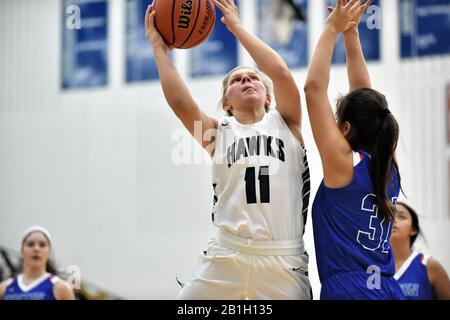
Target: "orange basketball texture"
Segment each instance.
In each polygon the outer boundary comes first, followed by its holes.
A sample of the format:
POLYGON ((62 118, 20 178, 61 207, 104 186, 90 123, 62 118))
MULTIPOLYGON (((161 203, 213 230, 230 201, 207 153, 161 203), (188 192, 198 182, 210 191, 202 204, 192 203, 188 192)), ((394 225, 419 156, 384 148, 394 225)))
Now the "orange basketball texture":
POLYGON ((154 8, 156 12, 155 19, 155 26, 167 44, 176 48, 185 49, 194 47, 206 40, 213 30, 215 22, 215 7, 211 0, 154 0, 154 8))

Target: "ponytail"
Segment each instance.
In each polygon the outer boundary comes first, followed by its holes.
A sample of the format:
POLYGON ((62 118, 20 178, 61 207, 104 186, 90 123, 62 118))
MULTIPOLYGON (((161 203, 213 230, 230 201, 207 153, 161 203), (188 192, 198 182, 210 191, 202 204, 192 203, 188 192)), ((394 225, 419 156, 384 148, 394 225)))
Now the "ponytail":
POLYGON ((395 157, 395 152, 397 145, 398 130, 399 131, 397 122, 388 109, 384 109, 380 114, 380 120, 381 124, 371 152, 372 160, 371 175, 373 180, 377 203, 379 210, 384 218, 389 220, 393 220, 395 216, 395 208, 391 200, 387 198, 388 187, 393 184, 395 179, 397 179, 400 185, 400 178, 398 166, 395 157))
POLYGON ((399 129, 398 124, 395 118, 388 109, 388 104, 384 95, 375 90, 367 88, 361 88, 353 91, 338 100, 336 113, 339 126, 347 121, 351 124, 351 129, 347 139, 352 149, 356 151, 363 150, 370 154, 372 159, 370 173, 373 182, 374 192, 376 196, 379 211, 384 218, 389 220, 393 220, 395 216, 395 209, 390 199, 387 198, 387 192, 389 187, 396 181, 401 189, 399 169, 395 158, 395 154, 399 133, 399 129))

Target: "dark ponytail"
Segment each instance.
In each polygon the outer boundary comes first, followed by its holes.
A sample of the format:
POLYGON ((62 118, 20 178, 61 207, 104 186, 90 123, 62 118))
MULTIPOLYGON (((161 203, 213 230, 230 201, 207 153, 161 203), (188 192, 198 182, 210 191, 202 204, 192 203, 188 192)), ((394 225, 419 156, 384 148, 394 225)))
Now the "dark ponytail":
POLYGON ((398 165, 395 158, 395 152, 397 145, 399 131, 397 122, 390 112, 386 112, 386 115, 382 115, 380 127, 375 143, 371 151, 372 159, 372 170, 371 175, 373 179, 375 192, 378 202, 379 209, 385 218, 394 219, 395 215, 395 208, 390 200, 386 198, 388 185, 393 183, 393 179, 397 178, 400 185, 400 178, 398 165))
POLYGON ((395 214, 395 209, 390 199, 387 198, 387 191, 389 186, 397 179, 400 186, 400 176, 397 161, 396 163, 395 154, 399 133, 399 129, 397 121, 388 109, 388 104, 384 95, 373 89, 363 88, 351 92, 337 101, 337 114, 338 124, 342 125, 347 121, 351 124, 351 129, 347 138, 353 150, 357 151, 362 150, 370 154, 372 159, 370 174, 372 178, 374 190, 377 200, 379 211, 383 217, 393 221, 395 214))

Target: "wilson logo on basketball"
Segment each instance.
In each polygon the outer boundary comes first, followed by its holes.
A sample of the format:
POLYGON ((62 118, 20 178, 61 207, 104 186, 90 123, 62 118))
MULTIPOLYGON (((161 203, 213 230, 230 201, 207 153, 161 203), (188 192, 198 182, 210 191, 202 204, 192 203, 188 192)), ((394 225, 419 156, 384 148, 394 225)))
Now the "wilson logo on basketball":
POLYGON ((181 15, 179 16, 178 23, 178 28, 188 29, 189 27, 190 21, 190 17, 192 14, 192 2, 193 1, 189 0, 179 6, 181 7, 181 15))

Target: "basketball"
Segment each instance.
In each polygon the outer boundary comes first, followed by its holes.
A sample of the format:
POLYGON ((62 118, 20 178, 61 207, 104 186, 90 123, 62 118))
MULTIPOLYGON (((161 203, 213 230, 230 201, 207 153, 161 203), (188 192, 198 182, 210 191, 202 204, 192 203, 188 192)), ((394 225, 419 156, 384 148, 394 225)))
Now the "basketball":
POLYGON ((215 21, 215 7, 211 0, 154 0, 153 6, 156 12, 155 19, 155 26, 167 44, 176 48, 185 49, 197 46, 206 40, 212 32, 215 21))

